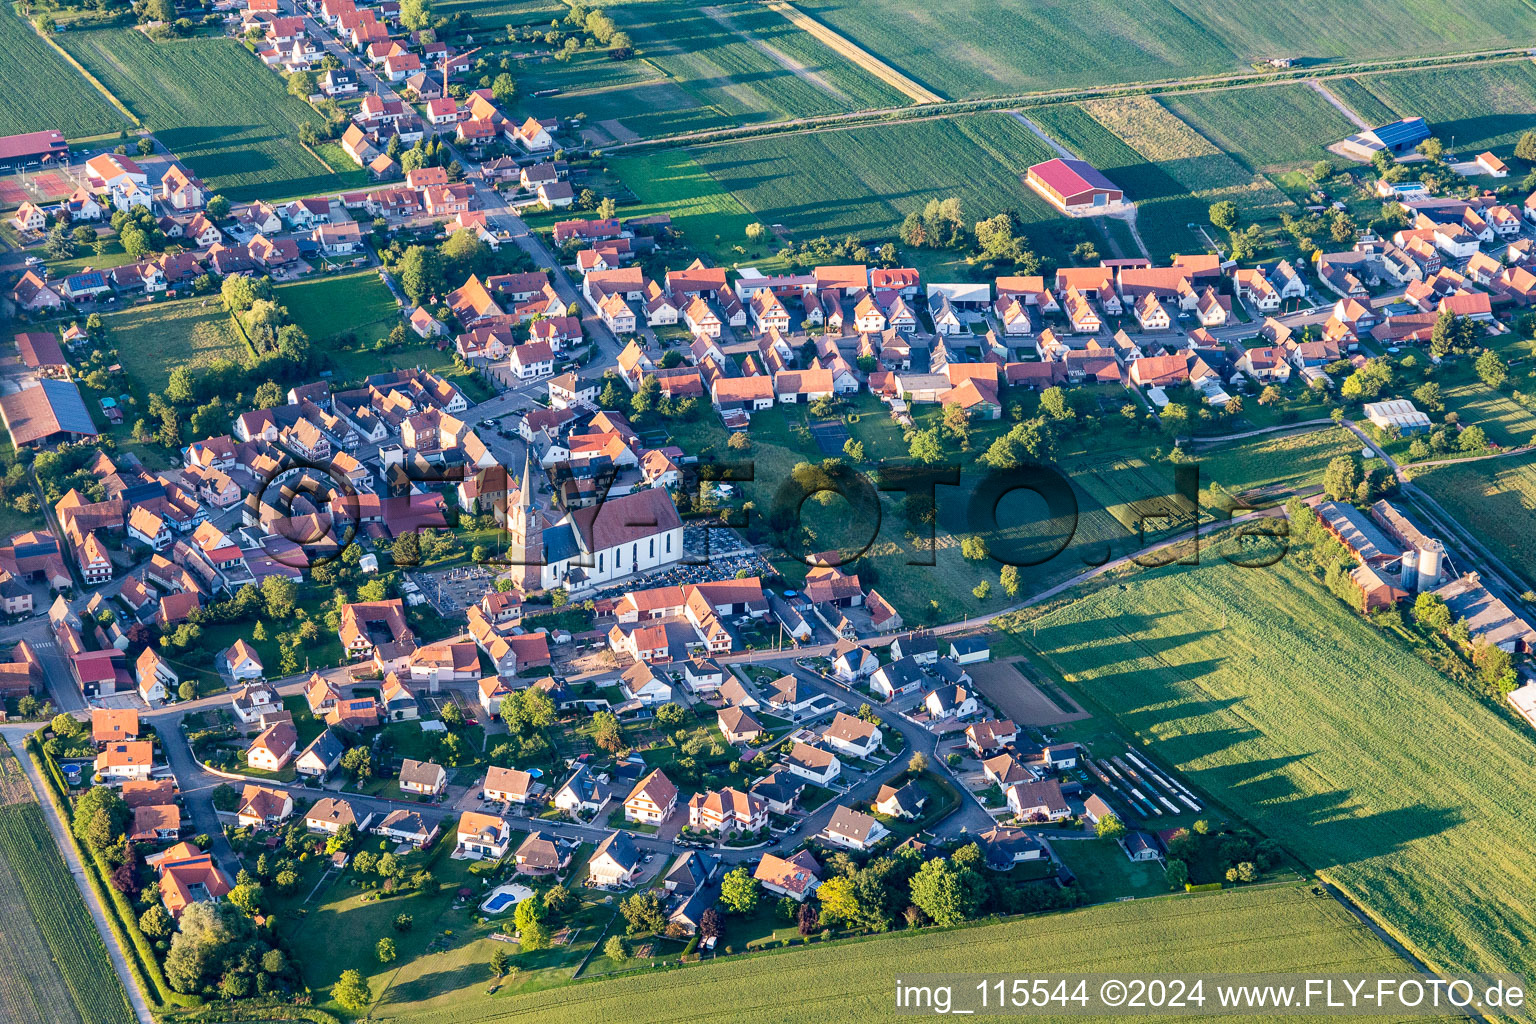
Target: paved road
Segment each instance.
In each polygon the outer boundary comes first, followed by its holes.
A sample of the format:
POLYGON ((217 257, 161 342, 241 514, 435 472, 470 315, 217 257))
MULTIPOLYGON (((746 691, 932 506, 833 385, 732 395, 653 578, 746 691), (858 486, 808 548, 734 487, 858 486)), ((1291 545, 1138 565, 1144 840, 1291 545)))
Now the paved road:
POLYGON ((0 733, 18 755, 18 759, 37 793, 38 800, 55 842, 66 862, 83 899, 106 946, 115 971, 141 1024, 152 1024, 153 1019, 149 1006, 129 970, 123 951, 117 942, 106 918, 106 912, 95 891, 85 880, 84 869, 53 802, 46 794, 46 783, 23 748, 26 737, 36 725, 0 725, 0 733))

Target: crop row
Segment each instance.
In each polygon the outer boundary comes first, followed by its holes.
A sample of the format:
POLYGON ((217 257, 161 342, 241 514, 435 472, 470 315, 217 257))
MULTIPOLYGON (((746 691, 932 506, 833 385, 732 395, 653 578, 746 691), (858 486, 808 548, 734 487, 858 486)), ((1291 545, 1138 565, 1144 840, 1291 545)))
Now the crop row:
MULTIPOLYGON (((7 922, 23 921, 27 912, 44 940, 63 983, 61 990, 69 994, 83 1024, 126 1024, 134 1020, 125 994, 111 966, 106 949, 90 918, 36 802, 0 807, 0 854, 9 864, 26 909, 17 905, 15 890, 4 895, 7 922)), ((49 1017, 50 1022, 66 1018, 49 1017)))

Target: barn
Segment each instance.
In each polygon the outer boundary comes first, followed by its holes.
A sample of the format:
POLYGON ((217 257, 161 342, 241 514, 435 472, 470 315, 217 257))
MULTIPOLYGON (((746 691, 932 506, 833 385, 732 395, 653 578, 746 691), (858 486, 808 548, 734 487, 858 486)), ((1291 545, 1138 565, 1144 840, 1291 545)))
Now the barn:
POLYGON ((1067 213, 1079 212, 1120 202, 1124 197, 1124 192, 1091 165, 1081 160, 1058 158, 1031 166, 1028 170, 1026 180, 1034 189, 1055 206, 1067 213))
POLYGON ((1394 156, 1400 156, 1413 153, 1419 144, 1430 138, 1430 131, 1423 117, 1410 117, 1375 128, 1364 134, 1368 143, 1373 141, 1394 156))

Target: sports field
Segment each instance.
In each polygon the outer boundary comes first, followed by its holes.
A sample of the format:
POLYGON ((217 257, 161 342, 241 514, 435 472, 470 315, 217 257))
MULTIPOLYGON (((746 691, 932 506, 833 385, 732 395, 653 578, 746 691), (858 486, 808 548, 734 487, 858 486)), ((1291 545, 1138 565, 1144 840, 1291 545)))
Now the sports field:
POLYGON ((220 359, 241 363, 246 351, 217 297, 149 305, 104 317, 110 345, 118 350, 118 357, 127 373, 146 393, 163 391, 172 369, 182 366, 198 368, 220 359))
POLYGON ((1532 734, 1429 667, 1402 641, 1362 620, 1287 559, 1268 569, 1242 569, 1209 558, 1199 567, 1146 571, 1063 604, 1016 631, 1043 662, 1194 783, 1342 887, 1442 970, 1531 972, 1536 965, 1536 857, 1536 820, 1528 814, 1527 767, 1536 755, 1532 734))
POLYGON ((0 941, 0 1018, 11 1024, 129 1024, 135 1019, 101 940, 16 758, 4 742, 0 740, 0 913, 4 941, 0 941))
POLYGON ((1266 87, 1177 94, 1162 98, 1165 106, 1222 150, 1236 156, 1252 169, 1281 168, 1315 161, 1325 156, 1324 146, 1357 130, 1354 125, 1312 88, 1302 83, 1266 87))
POLYGON ((1455 463, 1429 468, 1415 473, 1413 481, 1459 522, 1497 553, 1498 557, 1527 580, 1536 580, 1536 456, 1523 456, 1455 463))
POLYGON ((1004 113, 988 114, 753 139, 701 148, 693 153, 700 164, 766 224, 783 224, 796 239, 852 233, 869 237, 893 238, 904 216, 936 198, 959 197, 966 221, 973 222, 1005 210, 1014 209, 1026 224, 1063 220, 1050 206, 1022 184, 1021 175, 1029 165, 1052 157, 1049 147, 1025 127, 1004 113))
POLYGON ((9 4, 0 11, 0 62, 4 65, 7 93, 5 102, 0 105, 0 136, 56 128, 72 139, 108 133, 131 127, 127 119, 19 17, 9 4))
POLYGON ((62 33, 60 43, 152 129, 160 141, 179 156, 215 190, 234 200, 286 198, 342 187, 344 183, 301 147, 296 138, 299 124, 320 119, 308 105, 288 95, 283 80, 233 40, 205 37, 157 44, 133 29, 112 28, 62 33))
MULTIPOLYGON (((1336 902, 1297 884, 1107 905, 971 928, 888 935, 862 941, 764 954, 672 971, 643 971, 626 978, 528 993, 489 996, 478 977, 462 991, 457 1004, 413 1012, 384 1003, 374 1017, 409 1024, 466 1024, 470 1021, 513 1019, 532 1014, 552 1024, 601 1020, 615 1024, 644 1021, 713 1024, 751 1019, 775 1024, 829 1018, 850 1024, 893 1018, 893 980, 913 973, 968 974, 1016 970, 1023 949, 1036 972, 1285 972, 1327 962, 1330 970, 1388 974, 1404 973, 1405 965, 1336 902)), ((1068 1019, 1047 1014, 1041 1020, 1068 1019)))
POLYGON ((1434 135, 1455 153, 1471 155, 1489 149, 1504 150, 1513 146, 1523 132, 1536 128, 1536 68, 1529 59, 1452 68, 1413 70, 1355 77, 1358 86, 1375 97, 1396 117, 1425 116, 1434 135))

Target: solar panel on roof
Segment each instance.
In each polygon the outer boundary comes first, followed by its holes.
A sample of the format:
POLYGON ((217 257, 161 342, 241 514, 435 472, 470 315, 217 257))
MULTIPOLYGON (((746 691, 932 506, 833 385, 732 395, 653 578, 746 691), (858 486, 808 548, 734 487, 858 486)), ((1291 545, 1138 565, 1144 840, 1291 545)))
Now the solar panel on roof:
POLYGON ((1430 138, 1430 132, 1423 117, 1412 117, 1375 128, 1372 132, 1382 144, 1390 148, 1396 148, 1407 145, 1413 145, 1430 138))
POLYGON ((42 379, 40 385, 61 429, 69 432, 94 436, 97 432, 77 385, 70 381, 53 379, 42 379))

